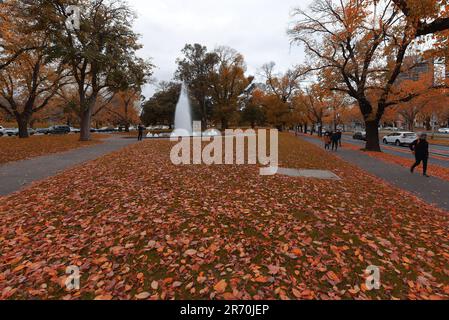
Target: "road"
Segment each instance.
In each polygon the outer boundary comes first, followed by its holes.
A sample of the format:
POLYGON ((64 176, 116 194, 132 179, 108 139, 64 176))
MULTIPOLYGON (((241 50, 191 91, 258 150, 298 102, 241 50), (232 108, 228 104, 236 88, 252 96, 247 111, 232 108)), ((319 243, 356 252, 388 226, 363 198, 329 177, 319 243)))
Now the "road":
MULTIPOLYGON (((449 168, 449 146, 431 145, 430 147, 431 163, 441 166, 449 168)), ((394 145, 384 145, 381 141, 381 147, 383 152, 394 155, 413 160, 414 156, 410 151, 408 147, 398 147, 394 145)), ((365 141, 355 140, 349 135, 343 135, 343 143, 349 143, 358 146, 362 147, 365 145, 365 141)))

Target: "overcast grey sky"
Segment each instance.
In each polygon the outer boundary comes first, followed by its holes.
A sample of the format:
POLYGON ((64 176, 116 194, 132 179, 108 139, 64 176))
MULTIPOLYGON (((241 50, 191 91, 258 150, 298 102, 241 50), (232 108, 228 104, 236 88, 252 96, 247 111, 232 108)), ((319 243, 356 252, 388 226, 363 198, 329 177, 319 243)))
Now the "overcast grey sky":
MULTIPOLYGON (((171 79, 176 68, 175 58, 182 56, 180 52, 186 43, 199 43, 206 46, 211 50, 220 45, 230 46, 244 55, 248 68, 248 74, 256 74, 257 70, 266 62, 275 61, 280 71, 284 70, 303 61, 304 57, 303 50, 296 46, 290 46, 290 42, 286 32, 292 20, 290 15, 293 8, 307 6, 310 0, 224 0, 220 1, 206 0, 127 0, 139 15, 135 25, 136 31, 141 34, 144 47, 140 55, 144 57, 153 57, 153 62, 157 67, 154 76, 158 81, 171 79)), ((154 89, 150 85, 143 93, 148 97, 153 93, 154 89)))

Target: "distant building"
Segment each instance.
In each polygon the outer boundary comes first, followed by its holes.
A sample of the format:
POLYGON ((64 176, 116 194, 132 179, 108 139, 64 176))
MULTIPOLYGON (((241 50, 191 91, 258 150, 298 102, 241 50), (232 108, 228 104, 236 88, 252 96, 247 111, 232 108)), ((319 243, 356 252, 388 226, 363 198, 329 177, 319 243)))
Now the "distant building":
POLYGON ((432 84, 435 83, 435 63, 434 59, 425 59, 419 56, 409 56, 404 58, 403 69, 406 69, 398 76, 397 83, 399 84, 404 81, 417 81, 425 75, 431 75, 432 84))

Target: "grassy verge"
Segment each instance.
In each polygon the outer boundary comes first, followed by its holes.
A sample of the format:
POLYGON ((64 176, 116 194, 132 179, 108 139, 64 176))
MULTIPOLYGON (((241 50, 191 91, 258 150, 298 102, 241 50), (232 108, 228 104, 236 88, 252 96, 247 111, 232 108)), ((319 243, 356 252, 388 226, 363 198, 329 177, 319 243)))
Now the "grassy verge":
POLYGON ((104 135, 93 135, 93 140, 88 142, 83 142, 79 141, 79 135, 68 135, 52 136, 32 136, 27 139, 20 139, 16 137, 4 137, 0 138, 0 164, 21 160, 29 159, 35 157, 60 152, 100 143, 106 136, 104 135))

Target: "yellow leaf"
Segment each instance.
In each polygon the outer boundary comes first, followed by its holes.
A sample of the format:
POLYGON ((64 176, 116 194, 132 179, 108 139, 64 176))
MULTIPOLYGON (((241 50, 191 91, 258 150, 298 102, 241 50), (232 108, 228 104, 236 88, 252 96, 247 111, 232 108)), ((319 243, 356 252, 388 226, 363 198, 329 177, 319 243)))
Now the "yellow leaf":
POLYGON ((146 292, 142 292, 142 293, 136 295, 135 298, 139 300, 143 300, 148 298, 149 296, 150 298, 150 293, 146 292))
POLYGON ((226 290, 227 286, 227 284, 225 280, 223 280, 219 281, 214 287, 214 290, 218 292, 218 293, 222 293, 226 290))

